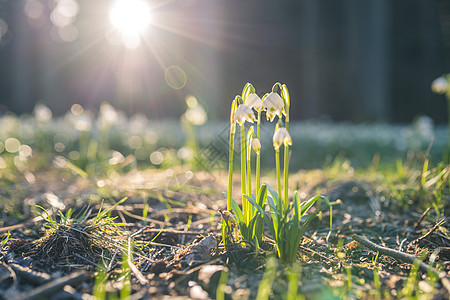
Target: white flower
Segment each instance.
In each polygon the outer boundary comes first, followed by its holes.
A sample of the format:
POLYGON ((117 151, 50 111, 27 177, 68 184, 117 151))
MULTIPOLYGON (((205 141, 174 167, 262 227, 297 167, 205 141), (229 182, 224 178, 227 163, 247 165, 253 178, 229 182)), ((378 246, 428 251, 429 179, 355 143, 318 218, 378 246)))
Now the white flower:
POLYGON ((245 123, 245 121, 252 123, 257 120, 256 119, 255 116, 251 108, 244 104, 241 104, 237 109, 235 115, 235 121, 239 123, 240 127, 241 126, 245 123))
POLYGON ((449 85, 447 80, 443 77, 439 77, 432 82, 431 88, 433 92, 439 94, 443 94, 447 92, 449 88, 448 84, 449 85))
POLYGON ((251 94, 249 94, 245 100, 245 105, 246 105, 250 108, 254 108, 255 110, 260 111, 264 109, 264 105, 262 100, 261 99, 257 94, 253 93, 251 94))
POLYGON ((260 142, 258 138, 253 138, 252 141, 252 147, 255 152, 255 153, 259 154, 260 152, 261 146, 260 142))
POLYGON ((267 110, 266 115, 267 120, 274 121, 272 120, 276 117, 274 116, 277 115, 281 118, 282 113, 285 114, 284 102, 282 98, 276 93, 271 92, 263 101, 264 107, 267 110))
POLYGON ((292 145, 292 139, 288 131, 283 127, 281 127, 277 129, 273 136, 273 145, 275 150, 279 150, 279 149, 283 143, 285 146, 292 145))

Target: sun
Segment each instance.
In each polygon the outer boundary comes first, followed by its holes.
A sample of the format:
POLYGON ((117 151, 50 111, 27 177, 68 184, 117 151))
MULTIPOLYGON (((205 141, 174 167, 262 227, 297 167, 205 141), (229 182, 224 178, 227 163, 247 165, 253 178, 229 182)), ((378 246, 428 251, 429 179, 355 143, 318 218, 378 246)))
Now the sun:
POLYGON ((146 30, 150 23, 151 19, 150 8, 146 2, 142 0, 117 0, 113 6, 110 12, 110 20, 114 27, 124 35, 136 36, 142 34, 146 30))

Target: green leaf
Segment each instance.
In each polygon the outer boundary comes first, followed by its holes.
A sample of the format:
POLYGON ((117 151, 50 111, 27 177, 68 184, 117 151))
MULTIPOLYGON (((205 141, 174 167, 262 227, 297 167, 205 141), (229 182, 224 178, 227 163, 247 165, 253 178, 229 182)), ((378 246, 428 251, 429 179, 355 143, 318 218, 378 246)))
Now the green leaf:
POLYGON ((232 200, 232 210, 233 210, 238 222, 238 223, 243 222, 244 222, 244 220, 242 212, 239 206, 235 200, 233 198, 232 200))
POLYGON ((91 204, 89 203, 88 205, 83 208, 80 212, 78 212, 74 218, 78 220, 76 221, 79 223, 84 223, 89 217, 92 211, 91 204))
POLYGON ((105 210, 101 212, 101 207, 102 209, 103 200, 100 209, 95 219, 94 223, 98 220, 102 219, 104 217, 110 212, 114 209, 119 205, 126 201, 129 198, 125 197, 119 201, 106 210, 105 210))
MULTIPOLYGON (((253 205, 249 207, 251 207, 251 218, 252 218, 257 214, 257 210, 253 205)), ((256 203, 256 198, 255 194, 252 193, 251 199, 252 198, 256 203)), ((263 207, 262 205, 261 207, 263 207)))
POLYGON ((264 222, 265 224, 264 218, 260 215, 255 215, 255 217, 254 217, 256 220, 254 227, 254 234, 260 243, 262 240, 264 229, 264 222))
POLYGON ((323 196, 317 196, 312 199, 317 198, 319 198, 316 200, 323 200, 328 206, 330 210, 330 219, 329 231, 326 237, 326 241, 328 242, 329 238, 331 235, 332 230, 333 212, 333 205, 338 204, 338 202, 335 202, 331 203, 327 197, 323 196))
MULTIPOLYGON (((288 216, 289 212, 284 213, 286 214, 281 215, 279 221, 279 225, 277 234, 278 238, 277 242, 286 243, 287 243, 287 234, 288 234, 287 230, 289 229, 289 225, 288 216)), ((282 249, 286 248, 286 245, 283 245, 282 249)))
POLYGON ((292 261, 295 258, 298 247, 300 240, 298 233, 300 216, 299 215, 299 198, 297 192, 296 193, 296 197, 294 197, 294 211, 292 223, 289 234, 289 241, 291 242, 289 246, 289 257, 292 261))
POLYGON ((255 223, 257 219, 256 217, 255 217, 251 219, 248 225, 247 230, 248 228, 248 233, 249 235, 247 240, 252 241, 254 236, 254 229, 255 223))
POLYGON ((271 195, 275 202, 276 206, 276 211, 281 212, 283 208, 283 206, 281 202, 278 194, 273 188, 268 185, 267 184, 267 188, 268 188, 271 195))
POLYGON ((267 185, 265 184, 263 184, 259 190, 259 193, 257 198, 258 200, 258 205, 262 207, 264 206, 266 201, 267 195, 267 185))
POLYGON ((274 200, 272 196, 271 195, 267 195, 267 200, 269 207, 270 208, 272 212, 277 213, 278 213, 278 211, 274 200))
POLYGON ((51 228, 57 229, 59 227, 58 225, 53 218, 53 216, 43 207, 39 205, 36 205, 36 207, 44 211, 45 215, 42 213, 39 215, 50 224, 51 228))
MULTIPOLYGON (((272 217, 272 223, 271 221, 265 212, 263 208, 256 203, 254 199, 250 198, 247 196, 245 196, 248 201, 257 209, 264 221, 268 227, 273 237, 276 238, 276 232, 274 224, 274 220, 272 217)), ((256 215, 254 219, 258 217, 256 215)))
MULTIPOLYGON (((302 216, 313 206, 315 202, 321 199, 326 198, 322 196, 316 196, 312 198, 299 204, 300 210, 300 216, 302 216)), ((298 194, 295 195, 298 197, 298 194)))
POLYGON ((243 196, 258 210, 261 214, 264 214, 264 209, 259 205, 255 202, 255 199, 251 198, 246 195, 243 196))
POLYGON ((247 225, 246 226, 245 222, 238 222, 239 226, 240 234, 241 232, 241 237, 246 240, 248 240, 249 236, 247 235, 249 235, 249 231, 247 225))
POLYGON ((301 240, 301 236, 302 238, 306 230, 309 225, 309 224, 314 218, 316 216, 322 211, 326 208, 330 207, 328 206, 330 205, 325 205, 321 207, 311 215, 309 215, 307 220, 306 221, 301 227, 299 231, 300 238, 301 240))
POLYGON ((289 249, 289 253, 291 256, 293 252, 297 252, 297 248, 298 246, 297 241, 298 227, 300 219, 299 220, 298 197, 294 197, 294 213, 292 216, 292 223, 289 230, 289 234, 288 238, 291 243, 290 242, 289 249))
MULTIPOLYGON (((258 249, 259 249, 260 245, 259 247, 260 243, 256 235, 254 236, 253 237, 253 243, 255 244, 255 248, 258 249)), ((257 250, 255 255, 259 252, 257 250)))
POLYGON ((277 236, 278 230, 279 219, 278 210, 277 212, 276 206, 273 199, 270 195, 267 195, 267 201, 271 210, 272 214, 271 213, 272 218, 272 222, 266 222, 266 219, 265 221, 269 228, 272 228, 272 232, 271 233, 276 240, 277 236))

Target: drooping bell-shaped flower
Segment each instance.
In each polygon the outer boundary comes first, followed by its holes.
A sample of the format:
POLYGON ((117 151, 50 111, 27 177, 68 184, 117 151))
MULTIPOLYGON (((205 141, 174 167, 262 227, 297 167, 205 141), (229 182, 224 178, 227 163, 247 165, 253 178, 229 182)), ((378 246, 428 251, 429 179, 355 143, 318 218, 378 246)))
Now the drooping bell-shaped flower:
POLYGON ((285 114, 284 102, 282 98, 276 93, 271 92, 263 101, 264 107, 267 110, 266 115, 267 120, 273 121, 275 117, 277 114, 280 118, 282 114, 285 114))
POLYGON ((254 93, 250 93, 245 100, 244 104, 248 106, 249 108, 253 108, 258 111, 262 111, 264 109, 264 105, 262 100, 261 99, 257 94, 254 93))
POLYGON ((448 92, 449 86, 449 84, 446 78, 442 77, 440 77, 433 80, 431 87, 431 88, 434 93, 441 94, 448 92))
POLYGON ((254 113, 251 108, 244 104, 241 104, 237 109, 235 115, 235 120, 241 127, 246 121, 252 123, 257 120, 256 119, 254 113))
POLYGON ((281 127, 277 129, 273 136, 273 145, 275 150, 279 150, 279 149, 283 143, 285 146, 292 145, 292 139, 288 131, 283 127, 281 127))

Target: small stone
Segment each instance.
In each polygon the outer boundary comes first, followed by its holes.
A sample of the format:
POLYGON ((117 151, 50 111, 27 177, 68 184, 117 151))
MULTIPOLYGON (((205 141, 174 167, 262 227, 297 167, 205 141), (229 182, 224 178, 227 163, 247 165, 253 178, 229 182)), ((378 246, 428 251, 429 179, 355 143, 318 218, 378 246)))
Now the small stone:
POLYGON ((224 269, 224 266, 220 265, 206 265, 200 269, 198 276, 199 281, 201 282, 207 287, 213 286, 217 287, 218 282, 220 278, 221 273, 224 269))
POLYGON ((193 281, 189 281, 188 285, 190 286, 190 297, 194 299, 208 299, 209 297, 208 293, 204 290, 203 291, 202 287, 193 281))

